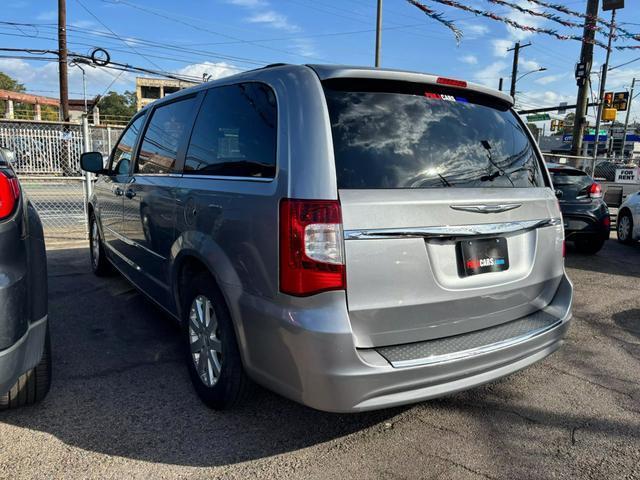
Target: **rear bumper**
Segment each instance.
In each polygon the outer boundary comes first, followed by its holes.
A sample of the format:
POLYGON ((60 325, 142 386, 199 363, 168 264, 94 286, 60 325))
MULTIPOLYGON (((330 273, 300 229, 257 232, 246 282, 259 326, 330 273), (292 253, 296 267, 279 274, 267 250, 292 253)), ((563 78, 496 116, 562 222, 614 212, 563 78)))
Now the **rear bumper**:
MULTIPOLYGON (((246 342, 243 354, 248 373, 260 383, 286 396, 316 409, 337 412, 355 412, 384 408, 426 400, 480 385, 516 372, 542 359, 555 351, 562 343, 571 319, 572 285, 565 275, 552 302, 543 311, 556 319, 549 327, 536 334, 522 336, 495 348, 479 349, 476 353, 435 361, 431 358, 423 364, 395 367, 374 349, 355 349, 350 329, 333 331, 313 329, 319 319, 317 311, 313 323, 305 326, 300 320, 299 312, 290 312, 288 318, 281 317, 280 326, 276 334, 270 334, 268 329, 255 332, 251 321, 243 326, 243 337, 246 342), (256 357, 255 342, 261 342, 258 351, 269 351, 271 360, 266 356, 256 357)), ((276 320, 263 318, 263 327, 276 320)), ((333 319, 330 324, 341 325, 333 319)), ((348 315, 345 311, 338 315, 348 315)))
POLYGON ((606 241, 610 236, 610 223, 605 225, 605 219, 610 217, 609 210, 604 206, 592 211, 579 212, 569 211, 567 212, 563 211, 563 219, 565 231, 565 236, 567 240, 574 240, 580 237, 597 237, 606 241))
POLYGON ((31 324, 24 335, 14 344, 10 347, 0 351, 0 394, 3 394, 10 389, 21 375, 37 365, 40 361, 42 357, 44 347, 47 328, 47 316, 31 324))

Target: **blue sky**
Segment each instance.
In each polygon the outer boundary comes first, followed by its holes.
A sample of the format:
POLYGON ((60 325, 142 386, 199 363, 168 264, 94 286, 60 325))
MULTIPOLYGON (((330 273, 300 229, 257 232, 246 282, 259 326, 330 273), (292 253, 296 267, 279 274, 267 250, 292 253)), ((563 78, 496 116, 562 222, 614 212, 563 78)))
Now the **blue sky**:
MULTIPOLYGON (((216 77, 274 62, 303 63, 332 63, 372 65, 373 58, 376 0, 114 0, 67 0, 70 51, 85 55, 95 47, 107 48, 113 61, 200 77, 204 72, 216 77)), ((547 71, 528 75, 518 83, 518 102, 524 107, 555 105, 561 101, 575 102, 576 91, 573 69, 579 55, 580 43, 519 31, 500 23, 425 0, 425 4, 454 22, 465 34, 458 46, 451 32, 403 0, 384 0, 382 62, 384 67, 430 72, 474 81, 496 87, 501 76, 508 85, 512 55, 505 50, 517 40, 533 43, 521 52, 520 74, 545 66, 547 71)), ((0 47, 56 49, 56 0, 4 0, 0 21, 30 23, 36 26, 13 26, 0 23, 0 47)), ((21 81, 34 93, 57 96, 57 65, 52 62, 0 57, 0 69, 21 81)), ((89 95, 101 94, 110 89, 120 91, 134 88, 135 74, 88 67, 87 72, 89 95)), ((581 29, 568 29, 542 18, 529 16, 484 0, 459 0, 463 3, 494 12, 525 24, 581 34, 581 29)), ((629 86, 634 75, 640 78, 639 61, 610 72, 609 88, 617 91, 629 86)), ((627 9, 619 11, 618 18, 630 30, 640 32, 640 9, 633 5, 638 0, 627 0, 627 9)), ((611 65, 615 66, 640 57, 640 51, 613 51, 611 65)), ((81 75, 78 67, 70 68, 70 89, 73 97, 81 98, 81 75)), ((561 2, 572 10, 585 11, 586 0, 561 2)), ((600 65, 604 60, 605 50, 596 47, 595 62, 600 65)), ((538 8, 528 0, 510 0, 528 8, 538 8)), ((640 104, 631 117, 640 117, 640 104)))

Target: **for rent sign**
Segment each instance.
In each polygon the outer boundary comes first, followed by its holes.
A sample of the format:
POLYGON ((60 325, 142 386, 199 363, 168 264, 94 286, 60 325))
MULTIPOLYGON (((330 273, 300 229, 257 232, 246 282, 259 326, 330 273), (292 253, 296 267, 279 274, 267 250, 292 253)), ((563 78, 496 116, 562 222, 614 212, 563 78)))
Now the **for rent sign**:
POLYGON ((636 183, 640 183, 640 168, 616 168, 616 174, 615 181, 618 183, 629 183, 633 184, 636 183))

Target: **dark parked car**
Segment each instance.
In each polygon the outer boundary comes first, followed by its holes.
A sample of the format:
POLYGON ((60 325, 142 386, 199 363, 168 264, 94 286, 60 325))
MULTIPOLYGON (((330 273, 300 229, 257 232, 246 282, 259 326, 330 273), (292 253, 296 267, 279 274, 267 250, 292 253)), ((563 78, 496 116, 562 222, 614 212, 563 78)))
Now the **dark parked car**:
POLYGON ((47 312, 47 275, 45 245, 42 226, 36 210, 23 193, 16 175, 11 165, 13 153, 5 149, 0 149, 0 410, 32 404, 44 398, 50 388, 51 374, 51 356, 47 312))
POLYGON ((603 198, 602 187, 583 171, 572 167, 558 164, 547 164, 556 191, 563 217, 566 239, 574 242, 579 253, 594 254, 598 252, 610 235, 610 216, 608 208, 603 198))
POLYGON ((83 154, 83 169, 99 174, 89 205, 92 267, 100 275, 112 265, 181 323, 185 357, 195 389, 208 406, 227 408, 243 396, 248 377, 290 398, 322 410, 352 412, 416 402, 480 385, 527 367, 559 349, 571 320, 572 286, 564 270, 561 214, 542 156, 528 130, 513 109, 512 97, 479 85, 433 75, 357 67, 280 65, 242 73, 175 93, 141 110, 122 134, 105 169, 99 152, 83 154))

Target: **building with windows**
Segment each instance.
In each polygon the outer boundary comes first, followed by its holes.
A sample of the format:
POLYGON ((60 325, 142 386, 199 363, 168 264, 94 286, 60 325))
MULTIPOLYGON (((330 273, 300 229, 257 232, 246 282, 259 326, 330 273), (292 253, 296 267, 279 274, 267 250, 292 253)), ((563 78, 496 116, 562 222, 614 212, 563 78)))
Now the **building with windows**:
POLYGON ((159 78, 136 77, 136 99, 137 109, 139 110, 155 100, 192 86, 198 83, 179 80, 159 78))

